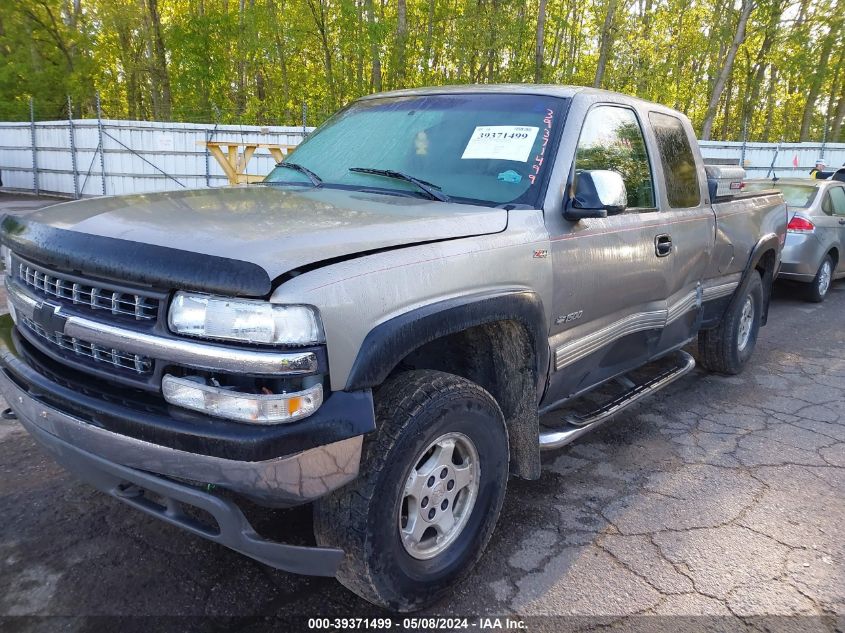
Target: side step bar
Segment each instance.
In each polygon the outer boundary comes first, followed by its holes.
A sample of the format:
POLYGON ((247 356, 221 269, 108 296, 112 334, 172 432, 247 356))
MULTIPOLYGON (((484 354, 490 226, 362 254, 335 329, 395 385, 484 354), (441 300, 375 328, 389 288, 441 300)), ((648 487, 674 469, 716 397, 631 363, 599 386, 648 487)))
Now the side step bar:
POLYGON ((695 359, 686 352, 678 351, 678 365, 658 374, 644 383, 636 384, 626 381, 630 386, 628 390, 585 415, 571 415, 566 418, 566 424, 560 428, 550 429, 541 427, 539 438, 541 450, 550 450, 559 448, 570 443, 579 437, 594 429, 621 411, 642 399, 660 390, 691 371, 695 366, 695 359))

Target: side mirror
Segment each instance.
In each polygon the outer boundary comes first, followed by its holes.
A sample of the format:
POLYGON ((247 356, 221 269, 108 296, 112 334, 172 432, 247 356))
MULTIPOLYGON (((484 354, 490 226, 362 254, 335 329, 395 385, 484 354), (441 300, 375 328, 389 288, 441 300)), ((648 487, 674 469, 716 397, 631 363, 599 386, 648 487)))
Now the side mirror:
POLYGON ((579 220, 583 218, 603 218, 610 214, 621 213, 627 207, 627 193, 623 178, 618 172, 607 170, 580 170, 575 173, 574 186, 574 196, 565 209, 564 217, 569 220, 579 220))

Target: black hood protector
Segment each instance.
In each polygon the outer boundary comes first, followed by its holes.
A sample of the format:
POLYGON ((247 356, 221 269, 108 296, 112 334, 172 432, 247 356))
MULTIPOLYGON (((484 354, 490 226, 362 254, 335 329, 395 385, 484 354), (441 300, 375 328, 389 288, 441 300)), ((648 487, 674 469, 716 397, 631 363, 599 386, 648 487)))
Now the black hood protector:
POLYGON ((69 272, 73 271, 85 276, 134 283, 159 289, 177 288, 218 293, 234 296, 265 297, 272 291, 272 284, 268 273, 257 264, 228 258, 110 237, 100 236, 52 227, 11 215, 4 215, 0 224, 0 242, 22 257, 55 269, 69 272))

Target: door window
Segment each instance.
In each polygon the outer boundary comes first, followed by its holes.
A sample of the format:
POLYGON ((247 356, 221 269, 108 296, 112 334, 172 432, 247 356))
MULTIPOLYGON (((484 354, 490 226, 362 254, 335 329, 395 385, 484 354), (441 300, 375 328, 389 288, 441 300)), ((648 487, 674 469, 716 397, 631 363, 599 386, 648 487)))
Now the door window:
POLYGON ((674 208, 685 208, 698 206, 700 202, 700 187, 697 168, 687 133, 681 120, 676 117, 656 112, 650 112, 649 119, 656 137, 663 170, 669 205, 674 208))
POLYGON ((612 170, 621 174, 625 183, 628 199, 627 207, 635 209, 650 209, 655 207, 655 201, 652 174, 641 126, 633 111, 627 108, 612 106, 597 106, 588 113, 583 126, 576 151, 575 170, 612 170))
POLYGON ((834 215, 845 215, 845 187, 834 187, 829 190, 830 207, 834 215))

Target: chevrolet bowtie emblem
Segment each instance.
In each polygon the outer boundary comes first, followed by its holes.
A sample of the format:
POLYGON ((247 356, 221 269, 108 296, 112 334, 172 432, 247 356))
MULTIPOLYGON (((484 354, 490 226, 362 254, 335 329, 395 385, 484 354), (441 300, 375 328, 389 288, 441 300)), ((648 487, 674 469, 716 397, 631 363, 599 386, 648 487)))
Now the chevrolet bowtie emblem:
POLYGON ((42 328, 48 335, 52 335, 56 333, 62 334, 64 330, 66 319, 60 312, 60 306, 49 302, 43 302, 34 309, 32 318, 34 322, 42 328))

